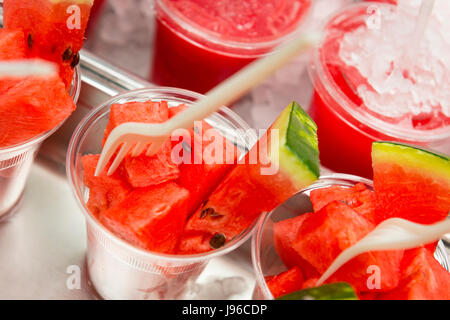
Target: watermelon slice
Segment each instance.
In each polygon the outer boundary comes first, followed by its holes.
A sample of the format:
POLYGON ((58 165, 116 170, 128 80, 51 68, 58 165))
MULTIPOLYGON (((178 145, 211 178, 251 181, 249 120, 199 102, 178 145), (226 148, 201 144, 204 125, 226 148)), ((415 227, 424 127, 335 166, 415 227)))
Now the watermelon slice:
POLYGON ((274 245, 278 254, 284 263, 288 268, 292 268, 297 265, 302 271, 306 278, 311 278, 320 277, 320 275, 316 269, 299 255, 292 247, 293 244, 297 237, 297 234, 304 220, 309 217, 312 213, 306 213, 296 217, 280 221, 274 224, 273 231, 274 245))
POLYGON ((180 237, 187 217, 187 212, 183 205, 188 199, 190 193, 173 182, 168 182, 155 186, 135 189, 119 204, 110 208, 99 216, 99 220, 110 230, 119 237, 135 245, 147 250, 163 253, 173 254, 180 237))
POLYGON ((372 161, 374 173, 374 185, 378 214, 382 220, 394 217, 398 217, 422 224, 432 224, 443 220, 448 216, 450 209, 450 160, 447 156, 443 156, 411 146, 388 142, 375 142, 372 149, 372 161))
POLYGON ((386 300, 450 300, 450 273, 442 267, 439 263, 428 250, 423 247, 406 251, 402 263, 403 267, 402 278, 399 286, 390 292, 380 295, 377 299, 386 300))
MULTIPOLYGON (((269 130, 267 134, 269 147, 272 133, 278 133, 279 140, 274 140, 277 147, 269 152, 262 147, 266 138, 264 136, 248 155, 234 168, 214 191, 207 201, 189 220, 186 226, 183 241, 192 241, 192 237, 200 239, 199 234, 204 234, 202 238, 209 242, 210 250, 219 248, 249 227, 262 212, 269 211, 289 198, 298 191, 314 182, 319 177, 319 166, 316 127, 314 123, 298 104, 294 102, 287 107, 269 130), (268 166, 263 165, 263 158, 269 159, 272 166, 279 167, 275 174, 268 175, 262 174, 268 166), (251 155, 258 152, 258 146, 260 150, 259 161, 255 164, 250 164, 251 155)), ((205 248, 206 244, 199 243, 191 248, 205 248)))
MULTIPOLYGON (((130 184, 135 188, 151 186, 177 179, 179 175, 178 166, 172 161, 171 154, 171 144, 168 140, 156 155, 149 157, 145 155, 145 151, 139 157, 126 156, 121 166, 130 184)), ((168 120, 169 115, 167 102, 156 102, 149 101, 145 102, 131 102, 123 104, 115 104, 111 106, 110 117, 105 133, 103 142, 105 142, 111 131, 119 125, 128 122, 153 123, 160 123, 168 120)))
MULTIPOLYGON (((308 216, 301 225, 294 243, 293 247, 301 257, 310 263, 322 275, 339 254, 362 238, 375 228, 375 225, 360 215, 349 206, 339 201, 334 201, 327 205, 317 212, 308 216)), ((362 292, 371 291, 367 284, 370 275, 368 271, 370 266, 378 266, 381 276, 380 287, 372 290, 377 291, 387 291, 397 287, 399 280, 400 264, 404 251, 381 251, 362 254, 351 260, 330 277, 329 282, 345 281, 354 286, 357 290, 362 292)))
POLYGON ((303 275, 298 267, 295 267, 278 275, 271 277, 266 280, 267 285, 271 292, 274 298, 277 298, 293 292, 297 291, 301 289, 303 284, 303 275))
POLYGON ((27 52, 27 57, 39 57, 57 63, 60 68, 60 76, 67 88, 70 88, 73 78, 74 69, 80 60, 79 51, 81 50, 93 0, 3 0, 4 12, 4 24, 6 29, 13 30, 23 30, 25 35, 27 52))
MULTIPOLYGON (((188 190, 190 193, 190 202, 187 209, 192 214, 201 206, 221 181, 235 166, 240 153, 237 147, 229 141, 209 125, 206 121, 201 121, 195 128, 181 134, 172 134, 173 153, 183 159, 183 163, 179 165, 180 174, 177 183, 188 190), (202 155, 208 155, 207 151, 213 149, 213 143, 218 142, 213 139, 220 139, 223 153, 216 161, 208 161, 202 155)), ((169 109, 169 116, 171 117, 186 109, 186 105, 180 105, 169 109)))
POLYGON ((87 205, 90 210, 94 215, 98 215, 110 208, 117 205, 125 199, 131 191, 131 187, 121 175, 118 169, 113 175, 109 176, 104 172, 97 176, 95 174, 96 167, 100 156, 98 155, 87 155, 82 157, 82 161, 84 170, 84 183, 89 189, 89 199, 87 205))
POLYGON ((56 75, 48 77, 31 77, 25 78, 19 81, 15 80, 5 80, 0 82, 1 91, 0 100, 0 146, 9 146, 24 142, 52 129, 58 125, 70 115, 74 111, 76 107, 72 99, 68 94, 60 78, 56 75))
POLYGON ((341 186, 333 186, 325 188, 316 189, 311 192, 310 197, 315 213, 321 209, 326 205, 333 201, 342 201, 371 222, 376 223, 379 219, 375 216, 376 212, 375 207, 375 194, 362 183, 358 183, 354 186, 349 188, 341 186))

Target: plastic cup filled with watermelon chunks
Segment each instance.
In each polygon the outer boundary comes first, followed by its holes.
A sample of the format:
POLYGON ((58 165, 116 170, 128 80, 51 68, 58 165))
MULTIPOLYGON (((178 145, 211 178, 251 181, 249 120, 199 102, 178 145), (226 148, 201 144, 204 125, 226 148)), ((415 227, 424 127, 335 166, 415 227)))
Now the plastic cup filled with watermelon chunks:
MULTIPOLYGON (((56 73, 50 77, 36 77, 0 79, 0 203, 0 220, 9 215, 20 201, 32 165, 42 143, 60 127, 71 113, 75 110, 81 84, 80 70, 76 68, 70 92, 67 92, 64 84, 56 73)), ((6 31, 0 29, 0 51, 3 50, 2 41, 6 31)), ((0 60, 3 53, 0 52, 0 60)))
MULTIPOLYGON (((448 157, 438 155, 412 147, 391 143, 374 143, 372 152, 374 173, 374 181, 351 175, 337 174, 322 177, 317 183, 299 193, 269 214, 261 217, 252 241, 252 257, 257 279, 254 295, 254 299, 290 298, 290 294, 316 286, 316 282, 338 255, 374 229, 383 220, 394 217, 398 217, 423 224, 432 224, 446 219, 450 208, 450 161, 448 157)), ((405 250, 369 252, 360 255, 350 261, 333 274, 325 284, 345 282, 351 285, 360 300, 384 299, 397 300, 450 299, 450 284, 449 261, 444 245, 440 242, 427 244, 419 248, 405 250)), ((346 297, 343 291, 342 300, 346 297)))
POLYGON ((149 157, 144 154, 136 157, 127 156, 113 175, 108 176, 106 172, 94 176, 102 145, 112 129, 125 122, 162 123, 186 108, 202 95, 185 90, 170 88, 157 88, 133 91, 114 98, 93 111, 80 123, 69 146, 67 168, 75 196, 87 220, 88 247, 87 256, 89 276, 101 297, 109 299, 171 299, 182 298, 188 288, 188 284, 194 282, 211 259, 234 250, 249 238, 261 213, 271 210, 300 190, 317 180, 319 173, 316 126, 298 104, 292 103, 284 111, 258 143, 255 134, 242 119, 225 107, 205 120, 195 123, 192 129, 174 133, 155 156, 149 157), (256 154, 256 162, 245 161, 256 154), (274 171, 262 176, 263 169, 274 171))
POLYGON ((60 72, 48 77, 0 78, 0 219, 12 212, 21 198, 27 178, 35 157, 42 142, 60 127, 65 120, 75 109, 81 85, 79 66, 79 54, 84 38, 84 33, 92 4, 92 0, 32 0, 3 0, 4 28, 0 30, 0 61, 31 59, 42 59, 55 63, 60 72))
POLYGON ((205 164, 203 160, 196 162, 195 154, 200 131, 215 128, 229 148, 228 154, 233 160, 257 141, 250 139, 243 134, 250 129, 247 124, 228 108, 224 108, 185 134, 192 135, 192 140, 168 141, 154 157, 141 156, 133 158, 129 156, 124 160, 117 172, 110 176, 104 173, 94 178, 94 173, 105 138, 114 127, 124 122, 138 122, 155 123, 167 121, 170 117, 183 110, 201 96, 193 92, 170 88, 134 90, 114 98, 93 111, 81 122, 72 139, 68 156, 68 172, 77 199, 86 217, 87 223, 88 245, 87 256, 89 276, 100 296, 106 299, 176 299, 183 295, 189 283, 197 278, 211 258, 233 250, 249 237, 250 229, 239 236, 221 250, 191 256, 176 256, 175 252, 187 215, 203 202, 214 186, 228 172, 233 168, 233 164, 205 164), (190 156, 191 164, 177 164, 172 161, 172 150, 179 146, 190 156), (236 142, 236 146, 223 138, 224 137, 236 142))

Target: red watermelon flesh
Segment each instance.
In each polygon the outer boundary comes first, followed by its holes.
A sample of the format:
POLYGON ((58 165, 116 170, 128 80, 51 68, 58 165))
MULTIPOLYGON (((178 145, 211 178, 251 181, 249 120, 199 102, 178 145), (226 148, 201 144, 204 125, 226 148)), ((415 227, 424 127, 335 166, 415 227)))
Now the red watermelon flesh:
POLYGON ((168 182, 160 185, 143 188, 138 188, 131 192, 128 197, 119 204, 111 208, 100 215, 100 221, 110 230, 119 237, 132 244, 147 250, 163 253, 173 254, 180 238, 187 215, 184 204, 188 199, 190 193, 173 182, 168 182))
POLYGON ((304 282, 301 289, 303 290, 304 289, 314 288, 317 287, 317 283, 319 279, 320 278, 311 278, 309 279, 304 281, 304 282))
MULTIPOLYGON (((222 246, 249 228, 260 214, 271 210, 288 199, 298 191, 314 182, 318 176, 318 157, 316 127, 314 123, 298 104, 293 101, 282 113, 267 132, 252 149, 222 181, 215 189, 208 199, 189 219, 186 225, 183 241, 187 239, 192 240, 192 236, 204 233, 203 239, 210 239, 210 250, 217 249, 217 245, 222 246), (273 169, 277 168, 275 172, 266 172, 269 167, 273 169), (275 137, 272 131, 278 133, 275 137), (265 149, 264 144, 270 147, 265 149), (274 157, 276 153, 280 157, 274 157), (276 148, 271 150, 270 146, 276 148)), ((199 243, 199 248, 205 247, 205 243, 199 243)))
POLYGON ((15 30, 9 31, 11 30, 0 29, 0 60, 11 60, 24 59, 26 56, 26 49, 24 33, 20 30, 15 30))
MULTIPOLYGON (((196 124, 195 130, 191 128, 189 131, 179 135, 175 133, 172 135, 173 153, 184 161, 179 165, 180 175, 177 181, 180 185, 189 190, 191 200, 188 210, 193 214, 205 201, 221 181, 236 165, 240 150, 207 123, 203 121, 196 124), (222 147, 219 152, 222 151, 222 155, 218 155, 217 159, 210 161, 207 151, 212 149, 216 141, 208 138, 213 136, 221 141, 222 147)), ((173 114, 181 108, 170 108, 170 114, 173 114)), ((218 148, 221 147, 219 143, 218 148)))
MULTIPOLYGON (((167 141, 155 156, 149 157, 145 155, 145 150, 140 156, 134 157, 130 156, 126 156, 122 164, 125 174, 130 184, 135 188, 152 186, 172 180, 177 179, 179 175, 178 166, 172 161, 171 154, 171 146, 170 141, 167 141)), ((161 123, 167 121, 169 116, 167 102, 156 102, 149 101, 145 102, 131 102, 123 104, 115 104, 111 106, 110 119, 105 132, 104 143, 111 132, 115 127, 127 122, 154 123, 161 123)))
POLYGON ((73 79, 74 68, 79 63, 79 53, 83 44, 85 31, 93 2, 93 0, 4 0, 4 20, 5 28, 11 30, 23 30, 26 39, 27 57, 39 57, 57 63, 60 68, 60 76, 68 89, 73 79))
MULTIPOLYGON (((322 274, 342 251, 354 244, 374 229, 375 225, 360 215, 347 205, 339 201, 334 201, 315 213, 309 216, 302 224, 293 245, 294 250, 322 274)), ((396 287, 399 280, 400 263, 403 255, 403 251, 381 251, 362 254, 351 260, 330 277, 329 282, 345 281, 352 285, 359 291, 365 292, 370 290, 367 285, 367 281, 370 276, 367 272, 369 266, 377 265, 382 275, 379 289, 373 289, 379 291, 387 291, 396 287)))
POLYGON ((69 116, 74 111, 76 107, 72 99, 68 94, 63 84, 57 75, 47 77, 32 77, 26 78, 13 84, 8 81, 1 82, 0 85, 6 86, 0 92, 4 92, 0 96, 0 147, 9 146, 29 140, 54 128, 69 116))
POLYGON ((274 298, 278 298, 278 297, 301 290, 303 285, 303 275, 301 271, 298 267, 295 267, 278 275, 271 277, 266 280, 267 285, 271 292, 274 298))
POLYGON ((311 278, 320 277, 320 275, 316 269, 299 255, 292 247, 293 244, 297 237, 297 234, 303 221, 313 213, 306 213, 294 218, 283 220, 274 224, 273 229, 274 245, 277 252, 281 259, 288 268, 298 266, 305 276, 307 278, 311 278))
MULTIPOLYGON (((200 233, 205 234, 202 238, 207 243, 199 243, 197 248, 204 248, 214 235, 218 234, 222 235, 228 240, 238 235, 250 225, 257 217, 261 213, 265 211, 269 211, 275 207, 280 203, 272 192, 268 191, 255 183, 253 177, 260 172, 258 165, 237 165, 233 171, 221 182, 207 202, 197 210, 195 214, 189 219, 186 225, 183 240, 190 239, 192 235, 196 235, 200 233), (221 212, 232 212, 237 213, 232 215, 222 215, 221 212), (222 199, 233 199, 233 201, 225 201, 222 199), (254 203, 258 204, 257 208, 254 203)), ((209 250, 215 249, 210 246, 209 250)), ((285 190, 290 190, 288 186, 285 190)))
POLYGON ((87 205, 90 210, 93 214, 98 215, 110 208, 115 206, 122 202, 128 195, 131 191, 131 187, 121 175, 118 169, 113 175, 109 176, 104 172, 97 176, 95 174, 96 167, 100 156, 98 155, 85 155, 82 159, 84 170, 84 182, 89 189, 89 199, 87 205))
POLYGON ((374 171, 374 187, 379 215, 385 219, 397 217, 423 224, 432 224, 443 220, 448 216, 450 209, 450 160, 447 156, 439 155, 415 147, 387 142, 378 142, 373 144, 372 153, 372 163, 374 171))
POLYGON ((375 194, 362 183, 358 183, 352 187, 334 186, 312 190, 310 196, 310 197, 315 213, 324 207, 324 206, 333 201, 342 201, 371 222, 376 223, 380 220, 375 216, 376 212, 375 207, 375 194))
POLYGON ((399 286, 393 290, 377 297, 382 300, 450 300, 450 273, 442 267, 439 263, 428 250, 423 247, 405 251, 405 255, 402 264, 403 268, 402 277, 399 286))

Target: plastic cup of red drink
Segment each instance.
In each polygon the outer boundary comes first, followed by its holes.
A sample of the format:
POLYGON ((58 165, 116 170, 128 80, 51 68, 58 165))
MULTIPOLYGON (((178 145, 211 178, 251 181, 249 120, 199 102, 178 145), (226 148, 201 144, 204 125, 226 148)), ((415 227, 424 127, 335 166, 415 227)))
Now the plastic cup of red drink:
MULTIPOLYGON (((170 107, 182 104, 189 105, 202 96, 186 90, 171 88, 156 88, 132 91, 118 96, 106 102, 88 114, 81 122, 74 133, 69 147, 67 159, 67 173, 76 199, 86 218, 87 236, 87 267, 90 279, 98 294, 105 299, 175 299, 182 298, 189 287, 197 278, 211 259, 228 253, 237 248, 249 238, 252 233, 256 222, 241 234, 220 249, 201 254, 191 255, 171 255, 147 251, 132 245, 109 231, 88 209, 86 204, 89 191, 83 181, 83 165, 81 159, 84 154, 100 154, 104 131, 109 120, 110 108, 112 104, 139 101, 167 101, 170 107)), ((238 148, 242 151, 249 148, 255 141, 244 134, 251 128, 238 116, 228 108, 223 107, 220 111, 210 116, 207 121, 227 139, 236 139, 238 148)))
POLYGON ((181 1, 155 0, 156 20, 156 30, 151 81, 159 85, 183 88, 202 93, 206 92, 252 61, 266 54, 279 44, 290 39, 305 22, 311 7, 312 1, 308 0, 282 1, 275 5, 276 1, 224 1, 220 2, 193 0, 181 3, 181 1), (254 12, 260 12, 258 17, 254 12), (241 24, 236 22, 241 19, 241 24))
POLYGON ((377 2, 366 2, 350 6, 335 14, 325 25, 326 35, 324 42, 315 52, 309 70, 315 88, 311 106, 311 113, 318 126, 319 145, 322 165, 336 172, 343 172, 371 178, 372 174, 370 152, 373 141, 397 141, 425 147, 448 154, 450 150, 450 130, 449 97, 445 95, 450 78, 450 63, 445 56, 450 56, 450 43, 446 42, 444 32, 439 29, 438 22, 433 19, 428 25, 424 39, 417 44, 416 57, 413 53, 410 59, 417 61, 411 71, 407 65, 408 50, 416 40, 412 38, 417 12, 404 11, 396 6, 377 2))
MULTIPOLYGON (((6 147, 0 147, 0 221, 11 214, 21 201, 27 179, 35 158, 42 143, 57 130, 63 123, 63 122, 51 130, 31 139, 15 145, 6 147)), ((81 80, 79 67, 75 68, 74 78, 70 92, 72 99, 76 103, 78 99, 81 86, 81 80)))
MULTIPOLYGON (((305 213, 313 212, 312 205, 309 196, 312 190, 334 186, 351 187, 360 182, 373 191, 373 186, 372 181, 361 177, 344 174, 333 174, 322 177, 314 184, 303 190, 281 205, 271 212, 260 217, 252 239, 252 259, 255 275, 256 273, 256 283, 253 295, 253 298, 257 300, 270 300, 274 298, 266 282, 265 277, 276 275, 288 270, 278 254, 276 250, 273 238, 273 228, 275 223, 284 220, 293 218, 305 213)), ((450 271, 450 262, 443 243, 440 241, 434 255, 444 268, 450 271)))

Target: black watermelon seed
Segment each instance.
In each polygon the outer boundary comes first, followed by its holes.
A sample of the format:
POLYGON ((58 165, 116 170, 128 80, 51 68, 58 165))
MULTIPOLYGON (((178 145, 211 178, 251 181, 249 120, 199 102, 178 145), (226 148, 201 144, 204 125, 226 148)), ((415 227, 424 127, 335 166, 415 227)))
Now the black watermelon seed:
POLYGON ((215 212, 214 209, 210 208, 206 208, 201 211, 200 218, 202 219, 206 217, 207 216, 214 216, 215 212))
POLYGON ((210 246, 214 249, 218 249, 220 248, 225 245, 226 239, 225 235, 221 234, 215 234, 210 240, 210 246))
POLYGON ((33 38, 31 34, 29 34, 27 38, 27 43, 29 48, 32 49, 34 43, 33 38))
POLYGON ((71 67, 74 68, 78 65, 80 61, 80 57, 79 53, 76 53, 73 57, 71 64, 71 67))
POLYGON ((67 61, 71 59, 72 59, 73 55, 72 49, 70 48, 71 47, 67 48, 64 52, 62 56, 63 61, 67 61))

